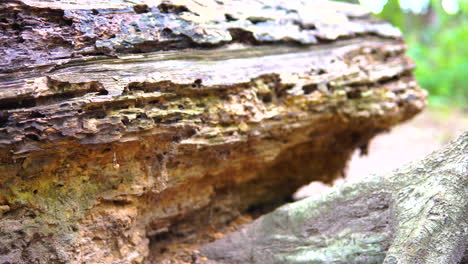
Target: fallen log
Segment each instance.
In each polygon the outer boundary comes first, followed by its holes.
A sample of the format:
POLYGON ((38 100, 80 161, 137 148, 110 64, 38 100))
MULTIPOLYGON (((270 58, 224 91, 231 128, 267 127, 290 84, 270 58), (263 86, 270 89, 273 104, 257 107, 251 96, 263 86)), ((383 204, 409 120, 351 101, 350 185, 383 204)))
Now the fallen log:
POLYGON ((161 233, 171 237, 198 237, 204 225, 222 226, 245 211, 284 203, 298 187, 314 180, 329 182, 342 175, 350 154, 357 148, 364 150, 372 137, 414 116, 424 107, 426 92, 418 87, 411 73, 415 65, 404 55, 405 47, 399 31, 387 23, 376 20, 357 6, 331 2, 281 1, 269 4, 251 1, 165 1, 156 4, 152 1, 65 1, 5 0, 0 6, 0 263, 142 263, 149 254, 150 243, 161 243, 161 233))
POLYGON ((467 182, 468 168, 468 131, 443 148, 420 161, 414 162, 388 173, 377 174, 356 182, 350 182, 334 188, 327 194, 321 197, 307 199, 286 205, 264 216, 237 232, 204 247, 203 252, 212 259, 217 260, 221 263, 260 263, 264 264, 277 263, 337 263, 341 264, 366 263, 404 264, 417 263, 428 263, 451 264, 465 263, 468 258, 468 224, 467 220, 468 188, 467 182))

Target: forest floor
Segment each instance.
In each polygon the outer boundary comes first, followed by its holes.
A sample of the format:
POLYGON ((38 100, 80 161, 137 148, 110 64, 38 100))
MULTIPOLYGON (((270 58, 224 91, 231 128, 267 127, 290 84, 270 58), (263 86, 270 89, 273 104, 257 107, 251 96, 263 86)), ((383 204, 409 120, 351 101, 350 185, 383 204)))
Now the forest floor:
MULTIPOLYGON (((372 140, 369 147, 369 155, 361 157, 357 150, 348 164, 346 179, 337 179, 334 184, 340 183, 347 180, 363 178, 372 173, 376 173, 393 169, 411 161, 421 159, 432 152, 438 149, 443 145, 454 139, 464 131, 468 130, 468 109, 461 109, 429 107, 413 119, 392 129, 390 132, 379 135, 372 140)), ((330 187, 320 182, 314 182, 309 185, 302 188, 295 194, 295 199, 301 199, 307 197, 318 195, 330 187)))

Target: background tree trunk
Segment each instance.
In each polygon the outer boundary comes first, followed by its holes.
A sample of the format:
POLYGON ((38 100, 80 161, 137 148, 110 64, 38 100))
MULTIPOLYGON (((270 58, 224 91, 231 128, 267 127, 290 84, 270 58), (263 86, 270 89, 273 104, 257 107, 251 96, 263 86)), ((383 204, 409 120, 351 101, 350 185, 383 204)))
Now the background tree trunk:
POLYGON ((349 183, 334 188, 327 194, 321 197, 307 199, 284 206, 267 215, 261 217, 252 224, 229 236, 206 246, 203 251, 208 256, 223 263, 322 263, 349 264, 358 263, 393 264, 430 263, 449 264, 466 263, 466 257, 462 263, 462 258, 467 249, 468 234, 467 211, 468 197, 467 193, 468 157, 468 131, 442 149, 417 162, 413 162, 394 171, 383 175, 373 175, 359 182, 349 183))
MULTIPOLYGON (((0 6, 0 263, 141 263, 149 254, 149 244, 166 245, 179 238, 197 242, 206 232, 205 227, 218 228, 247 210, 266 208, 285 202, 298 187, 313 180, 329 182, 340 176, 351 153, 358 147, 365 153, 367 143, 375 135, 412 117, 424 107, 426 93, 418 87, 411 73, 414 66, 404 54, 405 48, 398 30, 388 24, 375 20, 357 6, 328 2, 280 1, 268 4, 252 1, 175 1, 156 3, 149 1, 136 4, 129 1, 66 1, 6 0, 0 6)), ((162 262, 165 256, 157 251, 155 259, 162 262)))

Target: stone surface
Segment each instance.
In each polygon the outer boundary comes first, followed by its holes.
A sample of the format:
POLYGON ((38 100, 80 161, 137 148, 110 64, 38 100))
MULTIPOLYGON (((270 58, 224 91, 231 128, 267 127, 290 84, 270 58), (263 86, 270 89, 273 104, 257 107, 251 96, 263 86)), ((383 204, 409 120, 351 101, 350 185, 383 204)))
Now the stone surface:
POLYGON ((312 180, 330 182, 341 175, 348 159, 355 148, 364 148, 374 135, 412 117, 424 107, 426 92, 418 87, 411 73, 414 66, 404 54, 405 47, 398 30, 388 24, 375 20, 356 6, 321 1, 305 4, 299 1, 278 1, 269 5, 251 1, 204 1, 203 5, 195 1, 152 2, 134 1, 45 1, 23 0, 0 3, 0 239, 0 263, 142 263, 149 254, 150 239, 162 235, 182 237, 198 236, 201 224, 225 225, 240 212, 284 203, 298 187, 312 180))

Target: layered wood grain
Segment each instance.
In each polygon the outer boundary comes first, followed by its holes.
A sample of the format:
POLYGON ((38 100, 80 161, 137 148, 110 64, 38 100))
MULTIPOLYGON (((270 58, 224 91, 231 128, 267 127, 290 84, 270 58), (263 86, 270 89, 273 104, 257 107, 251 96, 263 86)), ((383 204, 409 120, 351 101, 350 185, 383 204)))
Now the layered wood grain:
MULTIPOLYGON (((0 2, 0 213, 0 260, 15 263, 140 263, 149 256, 149 239, 162 234, 168 234, 168 241, 174 237, 200 236, 208 219, 213 226, 223 225, 250 208, 282 203, 300 186, 312 180, 330 181, 340 176, 351 153, 357 148, 364 149, 373 136, 417 114, 425 105, 426 92, 418 87, 412 75, 413 63, 404 55, 405 49, 399 30, 386 23, 376 20, 356 6, 324 1, 279 1, 264 3, 260 1, 74 1, 42 1, 24 0, 0 2), (185 223, 198 223, 187 230, 185 223)), ((166 255, 153 252, 162 262, 166 255)))

